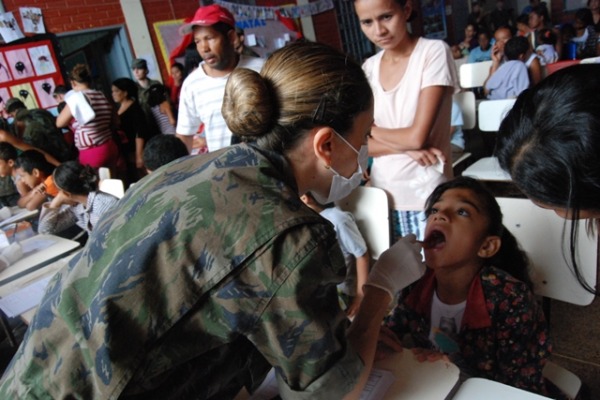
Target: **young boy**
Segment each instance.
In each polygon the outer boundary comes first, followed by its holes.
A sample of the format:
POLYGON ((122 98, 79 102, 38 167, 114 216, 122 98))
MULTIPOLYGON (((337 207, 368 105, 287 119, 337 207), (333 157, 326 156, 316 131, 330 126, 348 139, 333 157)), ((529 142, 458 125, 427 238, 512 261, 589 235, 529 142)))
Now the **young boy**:
POLYGON ((529 42, 524 37, 513 37, 506 42, 504 52, 507 61, 502 64, 494 74, 492 74, 485 84, 484 89, 484 93, 488 99, 493 100, 515 98, 524 90, 528 88, 530 83, 527 69, 525 62, 529 49, 529 42))
POLYGON ((149 173, 179 158, 189 155, 187 148, 183 142, 179 138, 174 135, 158 135, 153 137, 149 140, 144 148, 143 155, 144 164, 148 173, 149 173))
POLYGON ((29 190, 27 193, 21 193, 21 197, 18 201, 18 206, 30 210, 39 209, 45 201, 49 201, 58 194, 58 190, 55 185, 52 174, 54 166, 47 161, 43 154, 35 150, 27 150, 17 157, 14 164, 15 171, 18 178, 29 190))
POLYGON ((9 207, 17 205, 20 195, 15 184, 14 174, 13 170, 15 161, 17 157, 17 152, 14 146, 5 142, 0 142, 0 205, 3 206, 9 207))
POLYGON ((301 200, 309 207, 331 222, 334 227, 338 241, 346 262, 347 270, 345 281, 338 286, 341 298, 347 307, 346 313, 349 317, 353 317, 357 312, 363 297, 363 292, 362 288, 367 278, 369 271, 370 256, 365 241, 358 228, 351 213, 343 211, 335 206, 324 206, 318 203, 309 192, 301 196, 301 200))

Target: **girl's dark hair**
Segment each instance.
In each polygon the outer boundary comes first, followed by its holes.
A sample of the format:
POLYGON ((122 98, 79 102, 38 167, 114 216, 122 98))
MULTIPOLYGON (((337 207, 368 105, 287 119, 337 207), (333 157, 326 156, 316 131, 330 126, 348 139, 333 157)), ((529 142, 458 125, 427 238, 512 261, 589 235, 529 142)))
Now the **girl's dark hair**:
POLYGON ((494 196, 481 181, 465 176, 460 176, 437 186, 428 198, 425 205, 425 214, 428 218, 431 213, 433 205, 440 199, 445 192, 451 189, 466 189, 472 192, 476 197, 481 207, 482 214, 486 216, 488 221, 487 235, 499 236, 501 240, 501 246, 497 253, 493 256, 487 259, 483 259, 484 265, 494 266, 507 272, 515 278, 532 286, 528 272, 529 262, 525 252, 521 250, 516 239, 509 230, 504 227, 502 220, 503 219, 501 210, 494 196))
POLYGON ((545 4, 542 4, 532 7, 531 12, 536 14, 539 16, 543 17, 545 25, 549 25, 551 21, 550 22, 550 17, 548 11, 548 10, 545 4))
POLYGON ((323 44, 308 42, 295 42, 276 51, 266 61, 260 73, 244 68, 236 68, 231 74, 226 85, 222 108, 222 114, 230 130, 236 135, 241 136, 246 140, 256 140, 260 147, 284 154, 295 146, 298 141, 313 127, 328 126, 334 129, 342 135, 347 135, 353 125, 355 117, 371 107, 373 100, 372 92, 368 81, 360 65, 341 52, 323 44))
POLYGON ((581 8, 575 11, 575 19, 578 19, 582 21, 585 27, 592 25, 594 25, 593 17, 592 12, 589 8, 581 8))
POLYGON ((555 46, 557 41, 557 39, 556 35, 553 31, 553 30, 546 28, 539 30, 539 35, 540 41, 544 44, 549 44, 555 46))
POLYGON ((91 85, 93 80, 90 70, 88 66, 84 64, 76 64, 72 69, 70 75, 69 73, 69 78, 73 81, 84 84, 91 85))
POLYGON ((93 168, 88 165, 83 165, 76 161, 69 161, 59 165, 54 171, 53 175, 55 183, 59 189, 77 195, 88 195, 90 192, 97 191, 99 179, 93 168))
POLYGON ((166 87, 160 83, 156 83, 151 85, 148 89, 148 104, 152 107, 159 105, 165 101, 166 101, 168 96, 166 87))
POLYGON ((182 63, 176 62, 171 65, 171 68, 177 68, 181 73, 182 75, 182 79, 183 81, 186 77, 186 69, 182 63))
POLYGON ((127 98, 132 99, 138 99, 138 86, 136 82, 129 78, 118 78, 112 82, 112 85, 118 88, 118 89, 127 93, 127 98))
POLYGON ((500 126, 495 152, 502 168, 510 173, 513 181, 526 196, 542 204, 561 209, 570 210, 572 217, 570 236, 571 268, 582 286, 591 293, 598 294, 597 290, 583 278, 577 265, 576 252, 578 221, 581 210, 600 212, 600 164, 597 159, 600 151, 600 64, 582 64, 560 70, 546 78, 533 88, 525 91, 520 95, 500 126))

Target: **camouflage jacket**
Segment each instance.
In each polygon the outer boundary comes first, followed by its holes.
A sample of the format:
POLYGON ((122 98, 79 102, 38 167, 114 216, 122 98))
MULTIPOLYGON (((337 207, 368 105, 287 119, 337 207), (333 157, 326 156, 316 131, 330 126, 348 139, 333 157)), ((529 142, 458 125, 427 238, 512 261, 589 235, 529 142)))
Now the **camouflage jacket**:
POLYGON ((157 170, 136 185, 96 227, 83 251, 50 282, 46 293, 20 347, 1 381, 0 398, 80 398, 84 399, 147 398, 232 398, 241 387, 255 388, 272 364, 276 368, 282 398, 339 398, 353 387, 363 363, 344 338, 348 322, 338 305, 336 286, 344 277, 345 266, 332 226, 300 202, 294 180, 284 159, 247 145, 236 145, 202 156, 188 157, 157 170))

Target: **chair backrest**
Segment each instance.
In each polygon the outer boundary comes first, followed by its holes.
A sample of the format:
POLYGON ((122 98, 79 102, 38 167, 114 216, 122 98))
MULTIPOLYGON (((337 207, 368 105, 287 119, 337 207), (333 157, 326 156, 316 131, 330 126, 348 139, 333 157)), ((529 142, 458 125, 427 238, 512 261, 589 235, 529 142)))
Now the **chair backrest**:
POLYGON ((460 66, 459 72, 459 76, 460 86, 465 89, 473 88, 478 87, 482 87, 486 79, 488 78, 492 64, 492 61, 482 61, 484 62, 470 63, 464 64, 460 66))
POLYGON ((122 198, 125 192, 124 187, 123 181, 119 179, 104 179, 99 182, 99 190, 113 195, 118 198, 122 198))
POLYGON ((457 103, 461 110, 463 118, 463 129, 473 129, 476 125, 476 105, 475 94, 470 91, 463 91, 465 92, 460 92, 453 95, 453 100, 457 103))
MULTIPOLYGON (((570 262, 569 242, 570 222, 556 215, 553 211, 536 206, 529 199, 511 198, 497 198, 503 214, 505 227, 511 231, 529 257, 532 267, 531 277, 534 285, 534 292, 542 296, 567 302, 578 305, 588 305, 594 300, 594 296, 583 289, 571 271, 570 262)), ((583 221, 579 226, 577 247, 578 265, 587 282, 594 286, 596 282, 597 254, 597 235, 588 235, 583 221)))
POLYGON ((111 173, 109 168, 105 167, 100 167, 98 170, 98 175, 100 180, 106 179, 110 179, 111 177, 111 173))
POLYGON ((546 76, 548 76, 555 72, 559 70, 570 66, 575 65, 580 63, 580 60, 562 60, 564 61, 559 61, 554 63, 546 64, 546 76))
POLYGON ((337 206, 344 210, 352 213, 356 221, 357 225, 365 240, 369 249, 370 254, 373 259, 378 259, 381 253, 390 247, 390 234, 389 211, 388 197, 385 191, 381 189, 372 187, 361 186, 357 188, 347 197, 336 202, 337 206))
POLYGON ((484 100, 479 103, 478 110, 478 114, 479 130, 486 132, 494 132, 498 131, 500 124, 508 112, 513 106, 516 100, 517 99, 504 99, 500 100, 484 100))

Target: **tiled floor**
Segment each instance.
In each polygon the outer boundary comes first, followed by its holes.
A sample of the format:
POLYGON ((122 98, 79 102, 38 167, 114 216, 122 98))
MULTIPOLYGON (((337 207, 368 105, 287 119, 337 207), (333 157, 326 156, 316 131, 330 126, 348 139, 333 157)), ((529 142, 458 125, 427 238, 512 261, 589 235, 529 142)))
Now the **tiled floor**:
POLYGON ((575 374, 581 379, 587 390, 587 396, 581 396, 591 400, 600 399, 600 300, 596 299, 591 305, 583 307, 557 301, 551 301, 551 333, 554 343, 554 361, 575 374))

